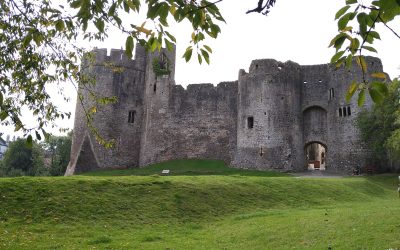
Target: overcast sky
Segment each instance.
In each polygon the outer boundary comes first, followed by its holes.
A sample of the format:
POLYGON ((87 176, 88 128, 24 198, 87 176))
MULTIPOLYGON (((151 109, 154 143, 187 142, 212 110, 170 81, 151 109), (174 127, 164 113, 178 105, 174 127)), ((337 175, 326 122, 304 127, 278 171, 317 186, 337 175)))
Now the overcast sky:
MULTIPOLYGON (((213 49, 210 65, 204 64, 199 66, 197 59, 186 63, 182 57, 183 53, 189 42, 191 32, 189 24, 181 24, 176 27, 171 27, 172 33, 177 37, 176 83, 184 86, 195 83, 211 83, 215 85, 222 81, 228 81, 237 80, 239 68, 248 71, 251 61, 255 59, 272 58, 283 62, 289 60, 296 62, 303 65, 321 64, 329 62, 335 50, 328 47, 329 42, 337 33, 337 25, 334 19, 334 15, 344 4, 345 0, 306 0, 300 1, 278 0, 276 5, 267 17, 259 14, 244 14, 249 9, 256 6, 257 0, 246 1, 240 0, 225 0, 217 4, 228 24, 221 24, 222 32, 217 40, 211 39, 205 43, 213 49)), ((375 47, 377 48, 385 70, 392 78, 400 75, 400 53, 399 48, 400 40, 382 27, 378 27, 382 40, 376 43, 375 47)), ((124 47, 125 37, 117 33, 112 33, 107 41, 103 43, 91 43, 90 46, 105 47, 109 49, 124 47)), ((76 95, 72 88, 68 93, 72 98, 72 103, 63 104, 64 108, 74 113, 76 95)), ((65 127, 73 128, 73 118, 69 121, 60 123, 65 127)), ((391 25, 399 32, 400 23, 398 19, 391 25)), ((11 129, 3 129, 6 134, 11 133, 11 129)))

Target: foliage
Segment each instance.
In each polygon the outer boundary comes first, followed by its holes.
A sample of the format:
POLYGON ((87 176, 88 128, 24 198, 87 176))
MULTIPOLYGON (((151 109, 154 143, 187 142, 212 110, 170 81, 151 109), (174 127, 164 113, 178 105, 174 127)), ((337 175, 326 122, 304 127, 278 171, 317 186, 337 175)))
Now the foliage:
POLYGON ((49 168, 49 174, 53 176, 63 176, 69 163, 71 146, 72 136, 72 132, 70 132, 65 136, 50 136, 41 144, 50 160, 48 168, 49 168))
POLYGON ((400 151, 397 147, 399 138, 398 136, 400 129, 399 122, 398 124, 400 105, 400 83, 396 78, 388 87, 388 94, 382 103, 375 103, 372 111, 365 111, 360 113, 357 118, 357 125, 360 131, 362 139, 373 153, 371 154, 372 160, 376 165, 380 165, 382 167, 388 165, 390 158, 395 158, 399 159, 400 155, 400 151), (388 152, 392 152, 389 156, 388 152))
MULTIPOLYGON (((81 38, 91 41, 95 39, 101 41, 107 37, 107 31, 112 27, 118 28, 126 37, 126 53, 131 58, 135 40, 151 51, 159 50, 163 45, 171 50, 176 39, 168 30, 169 22, 181 23, 188 20, 192 25, 193 31, 189 45, 183 57, 188 61, 191 57, 194 48, 197 52, 199 62, 203 59, 209 62, 209 54, 213 51, 203 42, 207 37, 216 38, 220 32, 218 22, 225 22, 216 4, 205 0, 197 1, 175 0, 145 0, 146 8, 142 7, 140 0, 119 0, 115 1, 97 0, 65 0, 59 1, 12 0, 8 1, 0 1, 0 114, 1 124, 14 126, 16 131, 22 130, 31 144, 33 135, 39 140, 44 136, 48 136, 45 129, 49 126, 53 126, 56 119, 70 118, 71 113, 63 111, 53 104, 48 90, 51 85, 56 89, 65 101, 69 101, 69 97, 63 95, 63 84, 70 81, 77 88, 86 88, 94 82, 79 73, 79 65, 84 54, 84 49, 78 46, 81 38), (136 17, 145 10, 147 14, 145 20, 140 24, 130 22, 135 18, 127 18, 122 22, 122 16, 136 17), (22 112, 27 112, 35 118, 36 122, 28 125, 22 118, 22 112)), ((99 93, 90 92, 90 98, 96 101, 96 105, 85 110, 88 124, 91 129, 96 132, 91 123, 98 101, 102 104, 106 103, 115 102, 115 97, 103 96, 99 93)), ((95 133, 98 140, 108 146, 108 142, 102 140, 101 135, 95 133)), ((84 103, 83 96, 78 94, 78 101, 84 103)))
MULTIPOLYGON (((237 175, 190 175, 188 170, 186 176, 123 176, 116 178, 112 176, 89 176, 25 178, 0 178, 0 245, 2 249, 86 249, 90 248, 109 249, 195 249, 199 248, 214 249, 274 249, 289 248, 326 249, 329 241, 334 249, 381 248, 385 249, 394 248, 400 244, 398 223, 400 216, 399 198, 394 190, 397 176, 387 175, 378 177, 320 178, 269 177, 240 174, 238 169, 237 175), (329 224, 325 223, 327 209, 329 224)), ((205 160, 201 169, 217 169, 224 164, 205 160), (212 163, 213 167, 204 165, 212 163)), ((180 168, 190 170, 192 164, 202 164, 180 161, 180 168)), ((168 169, 178 169, 173 162, 162 166, 168 169)))
POLYGON ((380 40, 380 36, 377 30, 377 24, 382 24, 394 34, 398 39, 400 37, 390 26, 391 22, 400 15, 400 0, 383 0, 373 1, 367 4, 362 1, 352 0, 346 0, 346 4, 336 13, 335 18, 337 20, 339 33, 330 42, 329 47, 334 47, 337 51, 330 61, 338 67, 344 64, 349 68, 352 64, 354 59, 364 74, 361 82, 353 81, 350 86, 346 98, 349 101, 358 90, 358 102, 361 106, 365 99, 365 93, 368 92, 374 102, 379 103, 383 101, 388 91, 385 83, 386 75, 382 72, 369 72, 366 61, 363 55, 364 50, 374 53, 378 52, 373 46, 374 40, 380 40), (373 81, 367 81, 367 74, 371 74, 373 81))
POLYGON ((8 150, 5 152, 4 157, 2 162, 4 174, 8 176, 20 176, 25 175, 38 176, 47 175, 47 170, 44 166, 43 157, 43 151, 39 144, 38 145, 35 141, 32 146, 28 145, 25 139, 18 139, 10 143, 8 150))
POLYGON ((169 75, 170 74, 169 63, 170 62, 166 62, 164 66, 162 62, 157 58, 154 58, 152 63, 153 69, 153 71, 157 77, 165 75, 169 75))
MULTIPOLYGON (((152 51, 159 49, 164 46, 171 50, 176 41, 175 37, 168 31, 170 23, 190 22, 193 31, 190 35, 190 42, 183 55, 186 61, 190 60, 195 51, 199 63, 210 61, 211 48, 205 44, 206 38, 217 38, 221 31, 219 24, 225 22, 216 4, 222 0, 212 2, 205 0, 188 1, 184 0, 117 0, 113 1, 99 0, 59 0, 38 1, 32 0, 0 1, 0 116, 1 124, 14 126, 16 131, 22 130, 27 137, 28 143, 32 143, 33 137, 40 140, 47 135, 46 127, 55 126, 55 120, 69 118, 71 114, 54 105, 48 91, 52 86, 64 100, 68 101, 69 97, 63 95, 63 83, 68 82, 74 84, 75 88, 89 90, 89 97, 95 103, 85 111, 87 122, 99 142, 104 145, 111 146, 112 142, 106 142, 91 124, 98 105, 116 102, 116 98, 91 91, 92 80, 79 73, 79 65, 86 52, 79 46, 80 39, 101 41, 107 38, 107 32, 112 28, 117 28, 124 34, 126 54, 132 58, 135 41, 152 51), (35 123, 24 121, 22 114, 34 116, 35 123), (143 12, 147 15, 144 21, 131 22, 143 12)), ((371 45, 375 39, 380 39, 375 24, 382 23, 390 30, 389 23, 400 13, 399 0, 384 0, 374 1, 368 6, 353 0, 346 0, 346 6, 337 12, 339 35, 332 40, 331 45, 338 51, 332 59, 332 63, 349 65, 354 57, 365 74, 366 72, 365 60, 361 54, 362 50, 376 51, 371 45), (352 21, 357 25, 357 29, 351 26, 352 21), (346 40, 350 44, 343 49, 346 40)), ((384 76, 381 72, 373 72, 378 80, 371 82, 353 83, 349 90, 349 99, 358 89, 360 104, 367 90, 375 102, 381 101, 386 93, 385 85, 380 81, 384 76)), ((267 14, 274 5, 277 0, 259 0, 256 8, 247 11, 267 14)), ((78 93, 78 102, 84 103, 83 96, 78 93)))

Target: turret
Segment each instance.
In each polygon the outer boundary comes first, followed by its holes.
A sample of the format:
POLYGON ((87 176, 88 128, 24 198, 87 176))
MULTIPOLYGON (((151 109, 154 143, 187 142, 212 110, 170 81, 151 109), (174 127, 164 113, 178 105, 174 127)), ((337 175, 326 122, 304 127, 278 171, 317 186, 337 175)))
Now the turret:
POLYGON ((144 112, 145 72, 147 55, 142 47, 138 46, 136 50, 137 54, 134 60, 129 59, 123 50, 112 49, 109 56, 106 49, 93 49, 91 58, 82 64, 81 73, 91 77, 96 80, 94 85, 80 86, 80 95, 83 99, 78 98, 76 109, 73 140, 71 150, 71 160, 67 169, 66 175, 87 171, 99 168, 138 166, 139 162, 140 143, 142 123, 144 112), (93 106, 98 106, 91 125, 96 129, 100 136, 109 141, 113 141, 114 145, 110 150, 99 144, 91 130, 87 126, 86 112, 93 106), (95 94, 97 98, 102 97, 116 97, 117 101, 112 104, 107 104, 95 103, 92 94, 95 94))

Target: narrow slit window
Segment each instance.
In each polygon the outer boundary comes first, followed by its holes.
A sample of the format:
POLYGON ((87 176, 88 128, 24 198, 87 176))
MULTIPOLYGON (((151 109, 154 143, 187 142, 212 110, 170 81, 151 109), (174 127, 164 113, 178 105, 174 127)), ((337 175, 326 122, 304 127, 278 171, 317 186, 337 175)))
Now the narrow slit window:
POLYGON ((342 117, 342 108, 339 108, 339 117, 342 117))
POLYGON ((153 92, 156 93, 157 88, 157 84, 155 83, 154 82, 153 88, 153 92))
POLYGON ((248 129, 252 129, 254 126, 254 117, 248 117, 247 120, 247 125, 248 129))
POLYGON ((263 148, 264 147, 260 147, 259 155, 262 157, 264 155, 263 148))
POLYGON ((349 105, 347 108, 347 115, 350 116, 351 114, 351 109, 349 105))
POLYGON ((137 113, 133 110, 131 110, 130 112, 129 110, 128 117, 128 123, 134 123, 135 119, 135 114, 137 113))
POLYGON ((330 89, 329 90, 329 100, 332 100, 334 97, 334 89, 332 88, 330 89))
POLYGON ((346 117, 347 115, 347 111, 346 107, 343 107, 343 116, 346 117))

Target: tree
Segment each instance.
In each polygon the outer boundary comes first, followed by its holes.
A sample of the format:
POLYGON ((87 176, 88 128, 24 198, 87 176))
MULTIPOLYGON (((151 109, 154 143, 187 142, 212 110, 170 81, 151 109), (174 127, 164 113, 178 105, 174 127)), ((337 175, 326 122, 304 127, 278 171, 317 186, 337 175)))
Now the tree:
POLYGON ((389 86, 389 90, 387 96, 383 102, 379 103, 375 103, 373 109, 370 111, 365 111, 360 113, 357 118, 357 125, 360 131, 362 139, 372 152, 371 157, 372 164, 382 167, 387 166, 392 166, 391 162, 394 160, 400 160, 400 150, 398 146, 400 140, 399 136, 400 132, 400 126, 399 121, 400 115, 399 110, 400 112, 400 83, 398 79, 395 79, 389 86))
POLYGON ((49 170, 49 174, 53 176, 59 176, 64 175, 70 158, 70 153, 72 137, 72 132, 70 132, 65 136, 49 136, 42 144, 47 156, 50 158, 49 167, 48 165, 49 170))
MULTIPOLYGON (((164 46, 170 49, 176 41, 174 36, 168 30, 169 22, 181 23, 186 21, 192 25, 193 31, 190 35, 190 42, 183 56, 188 62, 193 56, 201 63, 205 60, 208 64, 212 49, 204 43, 206 38, 217 38, 220 31, 219 24, 225 21, 216 4, 223 0, 208 1, 204 0, 144 0, 145 7, 141 6, 141 0, 49 0, 43 1, 25 0, 0 1, 0 119, 2 124, 14 126, 16 131, 22 130, 27 137, 27 141, 31 144, 34 136, 39 140, 44 136, 48 136, 45 130, 46 126, 55 126, 54 120, 68 118, 71 114, 52 104, 48 88, 51 84, 57 88, 61 97, 68 101, 69 97, 63 95, 63 84, 68 81, 78 89, 94 83, 79 73, 79 64, 86 51, 79 46, 78 39, 95 40, 104 40, 107 36, 107 30, 114 26, 125 34, 125 47, 127 55, 131 58, 135 41, 152 51, 164 46), (145 10, 147 18, 143 22, 131 22, 132 18, 121 20, 124 15, 136 16, 145 10), (22 117, 22 112, 29 112, 37 121, 33 124, 27 124, 22 117)), ((361 53, 364 50, 374 51, 373 47, 365 45, 379 38, 375 24, 379 22, 389 27, 388 23, 400 14, 400 0, 385 0, 373 1, 368 7, 354 0, 346 0, 346 6, 337 12, 339 35, 332 40, 331 46, 335 47, 337 52, 332 59, 332 63, 349 65, 354 56, 365 73, 365 61, 361 53), (357 23, 358 30, 347 24, 352 21, 357 23), (350 45, 342 49, 346 40, 350 45)), ((350 98, 358 89, 360 101, 364 97, 367 90, 375 101, 381 101, 387 89, 380 81, 369 83, 364 81, 360 83, 353 83, 349 91, 350 98)), ((246 13, 268 14, 277 0, 257 0, 257 6, 246 13)), ((114 97, 103 96, 99 93, 91 93, 90 97, 99 105, 117 101, 114 97)), ((94 128, 90 126, 95 107, 85 110, 89 127, 94 128)), ((82 96, 78 95, 78 101, 82 102, 82 96)), ((375 77, 381 78, 382 74, 375 77)), ((107 142, 101 141, 107 146, 107 142)))
POLYGON ((10 143, 9 147, 4 156, 2 163, 3 170, 3 174, 7 176, 18 176, 25 175, 38 176, 47 175, 47 171, 44 166, 43 159, 43 151, 39 144, 38 145, 35 141, 32 146, 27 144, 26 139, 18 139, 10 143))
MULTIPOLYGON (((200 1, 170 0, 161 1, 155 0, 146 0, 147 10, 147 16, 146 21, 140 24, 120 19, 123 14, 135 15, 144 10, 141 5, 139 0, 115 0, 111 1, 101 0, 69 0, 59 1, 12 0, 0 2, 0 119, 2 124, 14 126, 16 131, 22 130, 27 137, 28 143, 32 144, 32 134, 39 140, 47 134, 45 130, 46 126, 55 126, 54 121, 58 119, 69 118, 71 114, 61 110, 52 103, 47 88, 51 85, 55 85, 62 97, 68 102, 68 97, 62 95, 62 86, 65 82, 78 83, 75 88, 84 88, 93 82, 79 74, 79 65, 85 51, 79 47, 77 41, 82 37, 87 40, 103 40, 107 35, 107 30, 111 27, 118 27, 126 36, 126 53, 131 58, 135 40, 152 52, 164 46, 170 49, 175 42, 174 36, 168 32, 168 22, 170 16, 177 24, 186 20, 192 24, 193 31, 190 44, 185 53, 186 60, 190 59, 194 48, 196 49, 199 62, 205 60, 208 64, 211 48, 203 43, 206 37, 216 38, 221 31, 216 22, 225 22, 216 5, 205 0, 200 1), (21 113, 28 110, 35 117, 36 123, 28 126, 23 120, 21 113)), ((102 96, 98 93, 91 93, 91 97, 99 104, 104 104, 116 101, 113 97, 102 96)), ((94 108, 86 110, 89 125, 92 113, 97 112, 94 108)), ((83 101, 81 95, 78 101, 83 101)))

